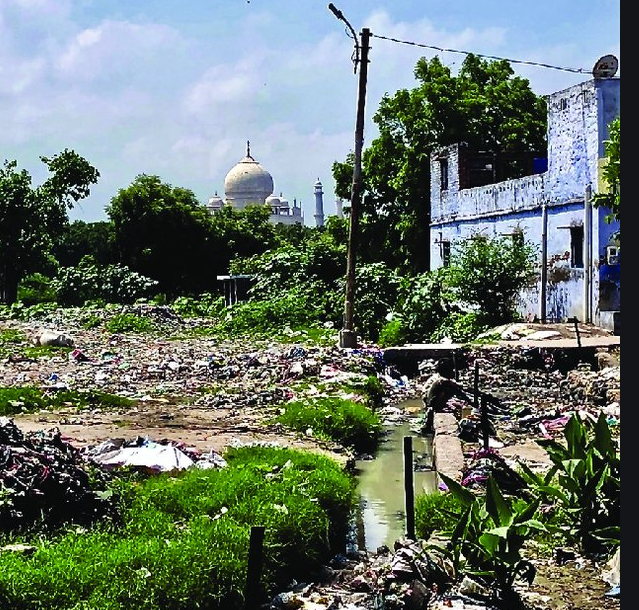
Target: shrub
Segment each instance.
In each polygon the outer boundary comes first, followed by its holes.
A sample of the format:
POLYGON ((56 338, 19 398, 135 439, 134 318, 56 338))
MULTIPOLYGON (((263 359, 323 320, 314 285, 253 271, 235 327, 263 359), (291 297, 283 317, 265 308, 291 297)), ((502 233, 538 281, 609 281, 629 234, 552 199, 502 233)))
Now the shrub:
POLYGON ((98 265, 92 257, 88 255, 82 258, 77 267, 62 267, 52 282, 52 286, 56 293, 58 303, 65 305, 81 305, 87 301, 99 299, 111 303, 133 303, 136 299, 149 296, 151 289, 157 285, 156 281, 131 270, 127 267, 122 265, 98 265))
POLYGON ((451 312, 437 327, 430 336, 431 341, 439 342, 446 337, 455 342, 463 343, 472 341, 481 333, 488 330, 489 326, 485 323, 486 317, 483 313, 471 312, 464 313, 458 312, 451 312))
POLYGON ((147 317, 138 315, 133 313, 120 313, 115 315, 106 322, 106 329, 113 333, 139 332, 140 333, 148 332, 154 330, 156 326, 152 320, 147 317))
POLYGON ((357 277, 355 288, 355 298, 357 305, 355 309, 354 324, 359 333, 364 337, 374 342, 378 340, 380 332, 384 325, 388 315, 394 308, 397 301, 400 285, 400 277, 397 272, 383 263, 370 263, 358 265, 356 273, 357 277))
POLYGON ((536 248, 530 243, 525 242, 521 233, 521 239, 509 237, 500 237, 490 238, 482 236, 463 240, 455 243, 449 266, 443 269, 445 282, 460 302, 468 304, 483 314, 489 326, 511 321, 516 315, 516 300, 521 289, 532 284, 535 280, 536 248))
POLYGON ((18 287, 18 292, 17 296, 18 300, 27 306, 33 305, 38 303, 51 302, 55 302, 56 298, 55 291, 52 286, 52 279, 40 273, 34 273, 22 279, 18 287))
POLYGON ((218 325, 220 331, 233 334, 247 334, 279 332, 286 326, 296 329, 312 326, 317 323, 321 315, 319 309, 309 298, 309 294, 301 290, 292 290, 281 295, 263 300, 253 300, 237 303, 227 308, 223 318, 218 325))
POLYGON ((393 319, 400 322, 401 335, 404 341, 421 341, 428 340, 431 334, 449 313, 449 295, 444 280, 444 272, 440 269, 412 276, 405 276, 401 281, 397 304, 393 313, 393 319))
POLYGON ((388 321, 381 327, 377 343, 381 347, 389 347, 403 344, 407 341, 408 332, 402 320, 397 318, 388 321))
POLYGON ((225 306, 224 296, 208 293, 204 293, 197 298, 186 296, 182 296, 175 299, 171 304, 172 309, 178 314, 183 317, 217 317, 221 315, 225 306))
POLYGON ((383 429, 379 415, 363 404, 349 400, 336 397, 288 402, 283 407, 283 411, 275 420, 295 430, 306 433, 310 429, 314 436, 334 441, 360 452, 371 451, 375 446, 383 429))

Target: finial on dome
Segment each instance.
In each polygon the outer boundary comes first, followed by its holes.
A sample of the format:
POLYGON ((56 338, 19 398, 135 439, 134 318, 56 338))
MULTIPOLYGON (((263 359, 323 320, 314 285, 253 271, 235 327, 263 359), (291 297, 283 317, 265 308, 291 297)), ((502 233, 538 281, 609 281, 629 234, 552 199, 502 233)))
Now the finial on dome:
POLYGON ((250 142, 251 141, 247 140, 247 157, 251 157, 250 152, 250 142))

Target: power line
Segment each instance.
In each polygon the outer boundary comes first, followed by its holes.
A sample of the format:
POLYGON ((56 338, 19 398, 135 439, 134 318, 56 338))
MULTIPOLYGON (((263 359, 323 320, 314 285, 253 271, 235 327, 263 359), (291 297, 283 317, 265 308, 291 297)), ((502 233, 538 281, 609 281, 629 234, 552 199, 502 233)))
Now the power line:
POLYGON ((498 60, 504 60, 511 63, 522 64, 559 70, 568 72, 579 73, 591 73, 591 70, 587 69, 561 67, 543 63, 522 60, 518 60, 506 58, 460 50, 444 48, 432 45, 428 45, 379 35, 372 33, 369 36, 377 38, 408 45, 436 50, 442 52, 447 52, 464 54, 468 55, 472 54, 484 58, 498 60))

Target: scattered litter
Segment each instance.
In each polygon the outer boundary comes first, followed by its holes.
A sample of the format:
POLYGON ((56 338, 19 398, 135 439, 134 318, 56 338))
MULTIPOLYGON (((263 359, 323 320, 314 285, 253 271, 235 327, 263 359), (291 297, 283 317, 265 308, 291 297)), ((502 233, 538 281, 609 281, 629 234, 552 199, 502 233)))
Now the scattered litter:
POLYGON ((84 456, 107 468, 111 468, 129 466, 143 469, 152 473, 177 471, 195 467, 203 469, 214 468, 221 468, 227 465, 225 460, 213 451, 201 455, 193 450, 189 451, 190 455, 172 443, 167 442, 163 443, 154 441, 146 437, 139 437, 128 442, 123 439, 110 439, 91 447, 87 447, 82 450, 84 456))
POLYGON ((33 338, 34 345, 39 346, 73 347, 74 343, 73 339, 65 334, 50 330, 44 330, 33 338))

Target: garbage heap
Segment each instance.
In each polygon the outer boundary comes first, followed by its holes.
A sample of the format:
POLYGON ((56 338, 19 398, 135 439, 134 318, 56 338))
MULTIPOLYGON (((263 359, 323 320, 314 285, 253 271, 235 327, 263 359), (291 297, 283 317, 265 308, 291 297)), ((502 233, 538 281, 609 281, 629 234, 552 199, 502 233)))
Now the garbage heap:
POLYGON ((55 429, 45 432, 23 433, 10 418, 0 416, 0 534, 12 531, 26 532, 35 529, 53 529, 67 523, 87 525, 105 517, 116 517, 115 504, 107 490, 108 473, 82 459, 79 451, 62 439, 59 430, 55 429))

